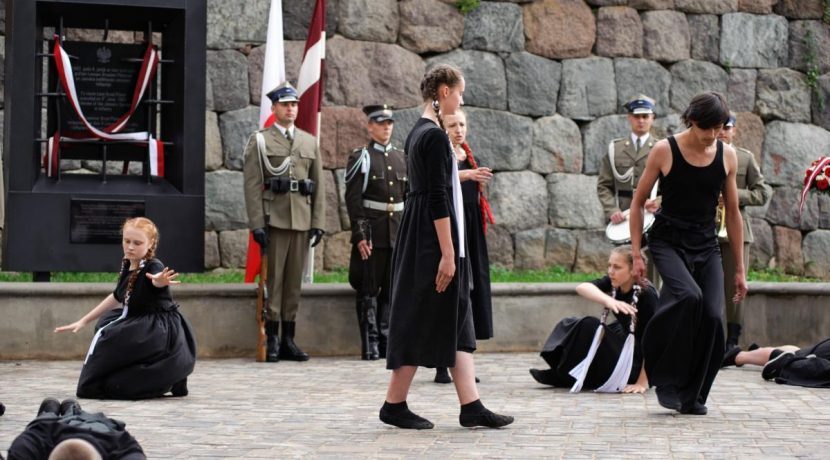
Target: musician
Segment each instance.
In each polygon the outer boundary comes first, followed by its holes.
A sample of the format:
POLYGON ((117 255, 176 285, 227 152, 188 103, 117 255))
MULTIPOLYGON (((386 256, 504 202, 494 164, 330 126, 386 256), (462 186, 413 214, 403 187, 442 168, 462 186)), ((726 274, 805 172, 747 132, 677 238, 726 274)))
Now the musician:
MULTIPOLYGON (((631 199, 645 168, 646 160, 650 150, 659 139, 650 133, 655 117, 655 101, 644 95, 639 95, 624 106, 628 113, 627 118, 631 128, 629 136, 612 140, 609 145, 607 155, 603 156, 597 182, 597 194, 607 218, 613 225, 625 222, 626 216, 622 213, 630 207, 631 199)), ((646 199, 645 210, 651 213, 656 212, 660 204, 660 198, 646 199)), ((650 262, 647 271, 647 275, 658 287, 657 276, 654 264, 650 262)), ((627 241, 620 241, 621 245, 627 241)))
MULTIPOLYGON (((770 200, 772 193, 771 187, 764 182, 763 176, 753 154, 749 150, 739 147, 735 147, 732 143, 737 130, 735 114, 730 113, 729 117, 718 137, 721 141, 732 146, 736 151, 738 162, 738 166, 736 174, 736 182, 738 190, 738 204, 743 220, 744 256, 744 267, 749 267, 749 246, 754 240, 750 224, 745 215, 745 206, 763 206, 770 200)), ((726 303, 725 309, 726 315, 726 328, 727 332, 726 345, 727 350, 738 345, 742 328, 743 314, 743 302, 734 303, 730 300, 734 295, 734 284, 728 281, 734 279, 735 269, 735 263, 732 253, 729 249, 729 237, 723 225, 722 213, 719 223, 723 229, 718 235, 725 281, 724 288, 726 303)))
POLYGON ((356 306, 362 346, 361 359, 374 360, 385 357, 388 329, 389 291, 392 253, 404 205, 403 201, 407 190, 407 170, 404 152, 390 143, 394 126, 394 116, 390 105, 368 105, 362 109, 368 117, 367 128, 370 139, 368 145, 355 149, 347 161, 345 202, 352 226, 352 248, 349 270, 349 282, 357 292, 356 306))
POLYGON ((266 324, 266 362, 276 362, 280 360, 305 361, 310 357, 294 343, 296 319, 300 297, 303 267, 309 248, 318 245, 324 233, 325 205, 322 177, 322 160, 316 140, 312 135, 297 128, 294 123, 297 117, 299 96, 295 88, 288 82, 284 82, 266 95, 271 101, 275 122, 271 127, 260 130, 250 137, 245 150, 243 170, 244 178, 244 192, 249 226, 256 242, 268 251, 268 289, 270 293, 266 324), (280 320, 282 324, 282 342, 279 339, 280 320))

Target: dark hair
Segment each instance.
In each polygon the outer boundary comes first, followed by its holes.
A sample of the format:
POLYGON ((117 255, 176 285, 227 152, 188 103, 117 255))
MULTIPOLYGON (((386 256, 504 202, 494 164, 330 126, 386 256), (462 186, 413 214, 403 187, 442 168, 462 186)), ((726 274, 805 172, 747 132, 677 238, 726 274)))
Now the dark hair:
POLYGON ((456 86, 464 78, 461 70, 454 66, 447 64, 439 64, 427 71, 421 82, 420 87, 422 97, 425 102, 432 101, 432 106, 441 129, 444 129, 443 121, 437 103, 439 87, 443 84, 451 88, 456 86))
POLYGON ((718 126, 722 126, 728 119, 729 115, 729 109, 725 97, 718 92, 710 91, 695 95, 681 116, 681 119, 688 129, 694 122, 700 129, 710 129, 718 126))

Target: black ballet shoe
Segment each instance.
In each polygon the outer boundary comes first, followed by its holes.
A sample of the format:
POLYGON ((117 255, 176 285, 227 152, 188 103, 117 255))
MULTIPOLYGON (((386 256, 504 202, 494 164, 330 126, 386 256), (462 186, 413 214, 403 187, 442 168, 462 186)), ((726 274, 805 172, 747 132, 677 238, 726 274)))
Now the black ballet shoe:
POLYGON ((483 412, 475 414, 459 414, 459 421, 461 426, 470 428, 471 427, 477 427, 500 428, 512 424, 514 421, 514 417, 510 416, 497 414, 485 408, 483 412))
POLYGON ((542 369, 530 369, 529 371, 534 380, 541 384, 548 385, 554 385, 551 377, 552 369, 540 370, 542 369))
POLYGON ((703 404, 699 402, 695 402, 695 403, 689 406, 682 406, 678 412, 685 415, 707 415, 708 411, 707 407, 703 404))
POLYGON ((436 374, 434 378, 435 383, 443 384, 447 384, 452 383, 452 379, 448 372, 448 369, 445 367, 436 367, 436 374))
POLYGON ((380 410, 379 415, 380 420, 384 423, 404 429, 414 429, 418 430, 427 429, 431 429, 435 426, 428 420, 419 416, 408 409, 404 401, 403 405, 397 404, 390 404, 385 402, 380 410))
POLYGON ((62 416, 79 414, 81 411, 81 406, 76 400, 72 399, 66 399, 60 403, 60 415, 62 416))
POLYGON ((796 358, 793 352, 783 352, 777 348, 771 353, 770 357, 775 356, 771 359, 763 366, 761 375, 764 380, 771 380, 779 376, 782 370, 796 358))
POLYGON ((671 385, 666 385, 662 386, 658 386, 655 391, 660 405, 665 408, 677 411, 681 411, 681 405, 676 387, 671 385))
POLYGON ((37 417, 45 413, 56 415, 56 416, 60 414, 61 404, 56 398, 46 397, 42 402, 37 413, 37 417))
POLYGON ((736 360, 737 355, 742 351, 737 345, 732 347, 728 348, 724 355, 721 366, 721 368, 732 366, 742 367, 744 365, 737 365, 736 360))
POLYGON ((187 386, 187 378, 185 378, 177 382, 172 386, 171 391, 172 395, 176 397, 180 397, 187 396, 189 393, 187 386))

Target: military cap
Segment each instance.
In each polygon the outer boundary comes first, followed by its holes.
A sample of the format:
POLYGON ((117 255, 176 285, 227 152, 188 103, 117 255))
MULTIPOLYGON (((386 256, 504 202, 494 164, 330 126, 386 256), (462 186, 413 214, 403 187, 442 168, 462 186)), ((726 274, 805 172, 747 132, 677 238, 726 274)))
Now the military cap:
POLYGON ((736 124, 736 117, 734 113, 730 112, 727 120, 724 124, 724 127, 734 127, 736 124))
POLYGON ((654 114, 655 102, 654 100, 644 95, 640 94, 634 99, 630 101, 624 106, 630 114, 654 114))
POLYGON ((367 115, 369 119, 375 122, 382 122, 387 120, 394 121, 394 118, 391 105, 383 104, 381 105, 368 105, 363 107, 363 112, 367 115))
POLYGON ((299 96, 296 89, 286 80, 275 88, 265 95, 274 103, 281 102, 295 102, 299 101, 299 96))

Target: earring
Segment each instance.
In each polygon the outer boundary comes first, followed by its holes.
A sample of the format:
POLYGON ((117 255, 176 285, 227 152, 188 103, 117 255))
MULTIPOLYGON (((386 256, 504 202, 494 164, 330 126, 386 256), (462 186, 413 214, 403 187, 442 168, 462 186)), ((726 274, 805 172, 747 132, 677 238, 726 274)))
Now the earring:
POLYGON ((436 99, 435 98, 432 102, 432 106, 434 110, 434 111, 438 112, 440 110, 440 106, 438 100, 436 99))

